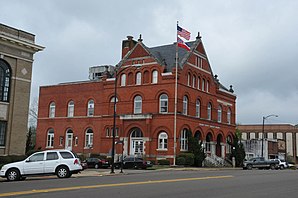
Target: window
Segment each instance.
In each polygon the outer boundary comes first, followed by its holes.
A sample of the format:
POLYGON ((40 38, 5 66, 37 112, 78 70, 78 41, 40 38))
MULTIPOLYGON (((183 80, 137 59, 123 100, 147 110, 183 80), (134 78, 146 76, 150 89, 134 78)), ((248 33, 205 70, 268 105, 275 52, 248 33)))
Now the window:
POLYGON ((193 88, 195 88, 196 78, 194 75, 192 81, 193 81, 192 84, 193 88))
POLYGON ((50 104, 49 111, 49 118, 54 118, 55 116, 55 102, 51 102, 50 104))
POLYGON ((5 146, 6 131, 6 128, 7 122, 3 121, 0 121, 0 146, 5 146))
POLYGON ((32 162, 43 161, 44 159, 44 153, 39 153, 35 154, 29 158, 29 161, 32 162))
POLYGON ((187 85, 190 86, 192 85, 190 85, 191 81, 191 76, 192 75, 188 74, 187 81, 187 85))
POLYGON ((47 134, 47 148, 53 148, 54 144, 54 130, 52 129, 50 129, 47 134))
POLYGON ((186 115, 187 115, 188 111, 188 100, 187 96, 184 96, 183 99, 183 114, 186 115))
POLYGON ((220 106, 218 106, 218 119, 217 119, 219 123, 222 122, 222 107, 220 106))
POLYGON ((121 77, 121 86, 126 86, 126 74, 122 74, 121 77))
POLYGON ((200 115, 200 101, 198 98, 196 101, 196 117, 198 117, 199 119, 200 115))
POLYGON ((158 137, 158 143, 159 141, 158 148, 158 149, 165 150, 167 149, 168 136, 166 132, 161 132, 158 137))
POLYGON ((183 151, 187 151, 188 149, 188 139, 187 134, 188 130, 187 129, 183 129, 181 133, 180 142, 180 150, 183 151))
POLYGON ((68 117, 73 117, 74 115, 74 102, 72 101, 71 100, 68 104, 68 117))
POLYGON ((142 113, 142 97, 140 96, 136 96, 134 99, 134 114, 138 114, 142 113))
POLYGON ((168 111, 168 96, 166 94, 162 94, 160 97, 160 113, 167 113, 168 111))
POLYGON ((136 85, 141 85, 142 76, 141 72, 137 72, 136 77, 136 85))
POLYGON ((227 115, 227 123, 230 124, 231 124, 231 112, 230 108, 228 108, 227 115))
POLYGON ((205 91, 205 79, 203 79, 202 84, 202 91, 205 91))
POLYGON ((69 152, 65 151, 61 151, 59 152, 63 159, 70 159, 74 158, 72 154, 69 152))
POLYGON ((209 81, 207 81, 206 88, 206 92, 209 92, 209 81))
POLYGON ((11 75, 10 71, 10 67, 7 63, 0 59, 0 101, 4 102, 8 102, 9 100, 10 83, 11 75))
POLYGON ((200 68, 202 68, 202 58, 198 56, 197 55, 195 65, 200 68))
POLYGON ((152 73, 152 84, 156 84, 158 81, 158 71, 156 70, 155 69, 152 73))
POLYGON ((46 158, 46 160, 57 160, 58 159, 58 155, 57 152, 48 152, 46 158))
POLYGON ((211 120, 212 116, 212 107, 211 103, 208 103, 207 112, 207 119, 210 120, 211 120))
POLYGON ((197 88, 200 89, 200 77, 198 77, 197 84, 197 88))
POLYGON ((110 136, 110 132, 109 128, 106 128, 106 137, 109 137, 110 136))
POLYGON ((94 101, 93 100, 89 100, 88 103, 88 107, 86 108, 88 108, 87 112, 87 116, 93 116, 94 114, 94 101))
POLYGON ((92 129, 88 129, 86 132, 85 137, 85 147, 87 147, 91 148, 93 145, 93 130, 92 129))
MULTIPOLYGON (((119 137, 119 128, 116 127, 115 133, 115 137, 119 137)), ((111 136, 113 136, 113 133, 112 135, 114 128, 111 128, 111 136)))

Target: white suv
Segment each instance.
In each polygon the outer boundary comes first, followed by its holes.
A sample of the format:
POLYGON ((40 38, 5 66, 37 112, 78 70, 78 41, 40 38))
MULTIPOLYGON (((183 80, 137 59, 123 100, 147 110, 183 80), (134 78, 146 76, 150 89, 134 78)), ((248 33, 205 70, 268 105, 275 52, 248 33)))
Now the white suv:
POLYGON ((0 177, 6 177, 8 181, 24 180, 28 175, 50 174, 54 174, 61 178, 67 178, 74 174, 79 172, 83 169, 81 165, 80 161, 76 154, 68 150, 46 150, 48 151, 37 152, 33 154, 26 159, 22 161, 7 164, 2 167, 0 173, 0 177))

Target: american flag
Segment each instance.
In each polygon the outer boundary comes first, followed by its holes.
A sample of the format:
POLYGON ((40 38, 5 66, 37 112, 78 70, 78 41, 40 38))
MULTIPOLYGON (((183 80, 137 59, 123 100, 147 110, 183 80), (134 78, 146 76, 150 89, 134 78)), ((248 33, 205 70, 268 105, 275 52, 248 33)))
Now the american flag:
POLYGON ((179 36, 177 36, 177 41, 178 47, 180 47, 186 49, 188 51, 190 51, 190 47, 189 44, 185 43, 182 39, 179 38, 179 36))
POLYGON ((177 26, 177 34, 182 37, 186 39, 187 40, 191 39, 190 38, 190 34, 192 34, 186 30, 182 28, 178 25, 177 26))

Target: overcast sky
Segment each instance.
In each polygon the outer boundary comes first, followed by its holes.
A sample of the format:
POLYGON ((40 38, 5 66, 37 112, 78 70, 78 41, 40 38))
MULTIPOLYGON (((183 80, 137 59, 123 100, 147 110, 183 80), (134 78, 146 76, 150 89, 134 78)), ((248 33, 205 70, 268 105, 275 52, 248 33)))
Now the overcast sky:
POLYGON ((201 32, 203 42, 214 74, 218 75, 221 83, 227 87, 232 83, 237 99, 237 123, 244 124, 261 124, 263 115, 277 114, 279 118, 271 117, 266 120, 266 124, 279 123, 285 123, 298 124, 298 27, 298 1, 282 0, 284 1, 272 0, 214 0, 210 1, 196 0, 167 0, 133 1, 57 0, 2 0, 0 8, 0 23, 8 25, 32 33, 36 35, 36 44, 46 47, 44 51, 36 53, 34 62, 31 97, 37 99, 39 86, 56 84, 63 82, 88 80, 88 70, 90 66, 107 64, 114 65, 120 61, 122 40, 128 35, 132 35, 136 40, 141 33, 144 45, 151 47, 173 43, 176 38, 176 23, 177 19, 180 25, 192 33, 191 40, 195 39, 197 32, 201 32))

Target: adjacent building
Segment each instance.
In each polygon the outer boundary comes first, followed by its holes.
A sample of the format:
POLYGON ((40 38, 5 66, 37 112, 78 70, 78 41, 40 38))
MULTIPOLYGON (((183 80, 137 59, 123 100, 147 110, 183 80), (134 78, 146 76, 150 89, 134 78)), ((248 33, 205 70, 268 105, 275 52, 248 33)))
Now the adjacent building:
POLYGON ((81 154, 94 153, 104 155, 110 155, 113 142, 113 130, 117 141, 123 143, 115 145, 116 153, 127 155, 141 155, 149 159, 167 159, 172 161, 175 155, 188 150, 188 135, 195 137, 203 143, 206 152, 211 156, 225 157, 231 150, 229 144, 233 139, 236 127, 235 122, 236 110, 235 103, 236 97, 231 85, 228 89, 220 83, 217 75, 213 74, 201 37, 198 35, 196 40, 188 43, 191 47, 190 51, 180 48, 178 49, 177 78, 177 110, 175 115, 176 55, 176 43, 154 47, 147 47, 140 38, 136 41, 130 35, 122 43, 122 57, 119 63, 113 69, 110 65, 90 68, 89 80, 80 82, 62 83, 57 85, 45 86, 40 87, 37 132, 37 146, 43 149, 64 148, 69 149, 81 154), (116 105, 115 128, 114 126, 114 100, 116 100, 116 105), (173 144, 175 135, 177 144, 173 144))
POLYGON ((263 156, 268 159, 273 158, 277 158, 277 157, 282 159, 293 158, 293 160, 296 164, 298 161, 298 156, 297 158, 298 150, 298 127, 290 124, 269 124, 264 125, 264 135, 263 132, 263 125, 240 125, 236 127, 241 131, 242 135, 242 140, 249 143, 253 140, 259 144, 256 148, 249 151, 252 155, 253 153, 256 157, 261 155, 261 144, 263 139, 263 156))
POLYGON ((35 53, 44 49, 44 47, 35 44, 35 35, 24 31, 20 30, 1 24, 0 25, 0 155, 15 155, 24 154, 25 152, 26 135, 28 131, 27 122, 28 124, 28 116, 30 95, 32 71, 33 57, 35 53))

